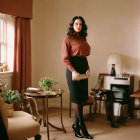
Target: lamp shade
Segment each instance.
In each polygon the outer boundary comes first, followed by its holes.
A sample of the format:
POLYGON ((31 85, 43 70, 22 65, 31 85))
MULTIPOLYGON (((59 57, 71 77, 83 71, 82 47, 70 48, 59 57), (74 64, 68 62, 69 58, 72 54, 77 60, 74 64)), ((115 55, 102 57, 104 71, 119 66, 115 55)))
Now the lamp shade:
POLYGON ((110 53, 108 57, 107 64, 116 64, 120 65, 121 63, 121 59, 119 54, 115 53, 110 53))

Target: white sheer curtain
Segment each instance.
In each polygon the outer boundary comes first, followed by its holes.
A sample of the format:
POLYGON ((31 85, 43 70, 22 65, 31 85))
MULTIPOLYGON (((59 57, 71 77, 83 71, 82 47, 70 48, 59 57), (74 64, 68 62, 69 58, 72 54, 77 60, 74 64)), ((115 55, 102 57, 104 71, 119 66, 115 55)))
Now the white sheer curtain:
POLYGON ((8 69, 11 71, 13 71, 13 66, 14 52, 14 18, 11 16, 7 16, 6 21, 7 19, 7 57, 8 69))

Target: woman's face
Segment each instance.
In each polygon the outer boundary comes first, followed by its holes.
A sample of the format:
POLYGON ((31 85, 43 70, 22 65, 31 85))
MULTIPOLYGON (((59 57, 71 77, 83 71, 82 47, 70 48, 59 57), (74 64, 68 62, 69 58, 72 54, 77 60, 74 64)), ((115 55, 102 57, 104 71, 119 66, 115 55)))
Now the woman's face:
POLYGON ((82 21, 80 19, 76 19, 74 22, 73 27, 75 32, 80 32, 82 28, 82 21))

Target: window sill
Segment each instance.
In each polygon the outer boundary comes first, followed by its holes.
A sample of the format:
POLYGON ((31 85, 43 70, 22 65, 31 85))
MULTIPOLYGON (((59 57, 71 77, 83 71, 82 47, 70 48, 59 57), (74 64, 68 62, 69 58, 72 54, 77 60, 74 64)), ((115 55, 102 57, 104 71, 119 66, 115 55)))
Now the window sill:
POLYGON ((7 71, 5 72, 0 72, 0 77, 7 77, 12 76, 13 72, 11 71, 7 71))

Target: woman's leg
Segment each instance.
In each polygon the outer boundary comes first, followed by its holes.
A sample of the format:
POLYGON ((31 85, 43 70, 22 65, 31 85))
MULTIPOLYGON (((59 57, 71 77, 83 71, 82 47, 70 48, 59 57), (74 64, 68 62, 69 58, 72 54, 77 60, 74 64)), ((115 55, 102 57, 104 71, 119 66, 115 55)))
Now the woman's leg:
POLYGON ((80 128, 79 124, 79 120, 76 114, 76 111, 75 113, 75 124, 76 128, 80 128))
POLYGON ((80 102, 80 104, 74 103, 75 117, 75 123, 76 127, 79 127, 79 123, 80 123, 80 127, 82 131, 82 133, 87 133, 87 129, 85 123, 84 124, 83 111, 83 106, 80 102))
POLYGON ((75 136, 79 138, 84 138, 84 136, 82 136, 81 132, 80 134, 80 129, 79 120, 75 112, 75 122, 72 126, 73 129, 75 133, 75 136))
POLYGON ((86 127, 83 116, 83 106, 80 102, 79 104, 75 103, 74 103, 75 117, 75 125, 78 125, 75 127, 79 128, 77 127, 81 128, 83 134, 85 138, 90 139, 94 138, 93 137, 89 135, 89 134, 86 127), (80 127, 78 126, 79 124, 80 122, 80 127))

